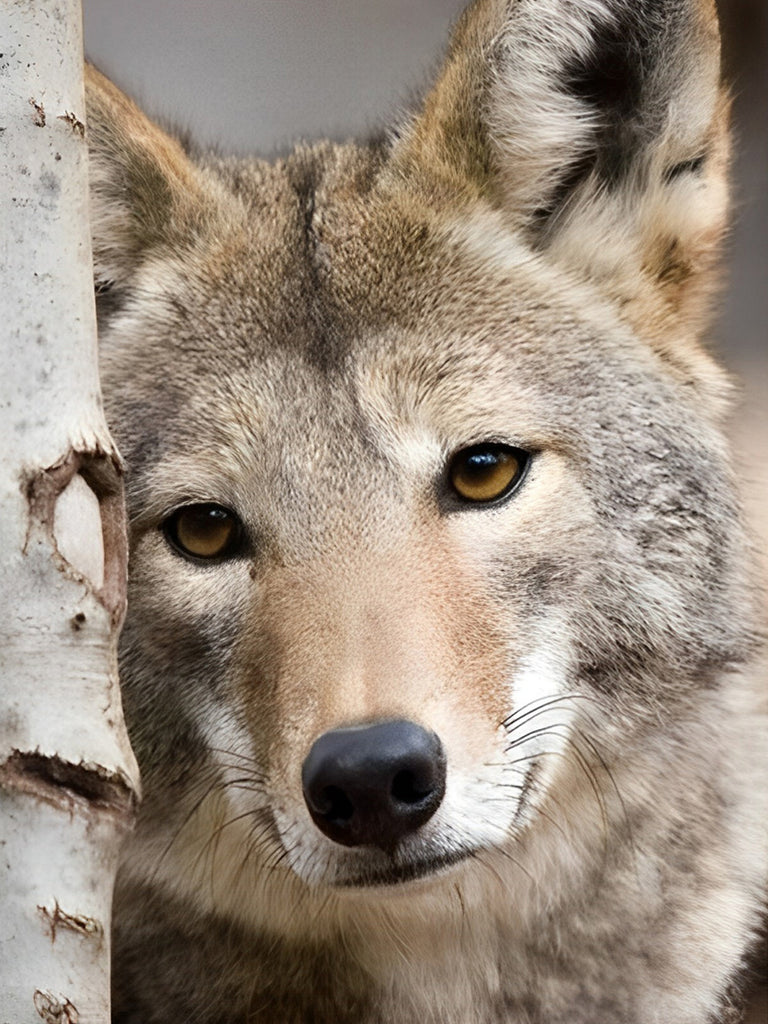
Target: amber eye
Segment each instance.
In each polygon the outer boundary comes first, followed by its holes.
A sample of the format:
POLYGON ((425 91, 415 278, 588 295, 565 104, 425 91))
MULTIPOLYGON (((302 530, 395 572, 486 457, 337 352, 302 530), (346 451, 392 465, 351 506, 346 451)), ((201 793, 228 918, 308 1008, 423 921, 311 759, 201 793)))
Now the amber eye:
POLYGON ((509 493, 521 479, 529 458, 528 452, 498 443, 483 443, 461 450, 452 457, 449 464, 449 479, 452 487, 459 497, 467 501, 481 503, 491 502, 509 493))
POLYGON ((235 513, 221 506, 210 503, 184 506, 172 514, 163 524, 163 530, 173 546, 184 554, 200 559, 213 559, 233 556, 239 548, 242 534, 241 523, 235 513))

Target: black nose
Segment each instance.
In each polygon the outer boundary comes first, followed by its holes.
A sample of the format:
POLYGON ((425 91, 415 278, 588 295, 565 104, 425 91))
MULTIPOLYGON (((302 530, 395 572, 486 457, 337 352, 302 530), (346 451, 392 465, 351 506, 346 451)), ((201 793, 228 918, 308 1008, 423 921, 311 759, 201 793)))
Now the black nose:
POLYGON ((372 845, 390 851, 400 838, 415 831, 433 815, 440 804, 445 790, 445 755, 439 738, 413 722, 401 720, 366 726, 344 728, 323 734, 314 743, 303 765, 302 778, 304 797, 314 822, 330 839, 347 846, 372 845))

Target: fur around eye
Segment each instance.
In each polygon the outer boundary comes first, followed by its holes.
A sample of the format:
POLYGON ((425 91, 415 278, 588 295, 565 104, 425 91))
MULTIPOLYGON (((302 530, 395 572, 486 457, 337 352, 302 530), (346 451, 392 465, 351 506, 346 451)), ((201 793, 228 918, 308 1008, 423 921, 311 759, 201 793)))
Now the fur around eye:
POLYGON ((521 481, 530 458, 529 454, 521 449, 502 444, 488 442, 471 446, 457 452, 451 457, 448 467, 449 484, 457 496, 466 502, 481 504, 491 503, 509 495, 521 481))
POLYGON ((180 507, 162 523, 162 530, 170 544, 183 555, 196 560, 212 560, 233 557, 240 550, 243 534, 242 525, 237 515, 225 507, 212 503, 203 503, 180 507))

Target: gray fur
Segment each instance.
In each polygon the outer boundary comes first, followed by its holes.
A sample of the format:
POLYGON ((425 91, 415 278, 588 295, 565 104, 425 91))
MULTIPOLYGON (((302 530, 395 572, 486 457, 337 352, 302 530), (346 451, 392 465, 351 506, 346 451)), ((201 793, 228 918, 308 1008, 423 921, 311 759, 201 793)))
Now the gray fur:
POLYGON ((125 709, 147 792, 138 827, 124 854, 115 904, 115 1020, 124 1023, 395 1024, 713 1024, 730 1009, 759 921, 766 860, 761 605, 721 424, 728 384, 700 343, 724 214, 727 120, 717 81, 716 23, 706 0, 645 3, 478 0, 460 22, 440 76, 424 104, 386 143, 302 148, 275 165, 185 153, 94 71, 88 72, 95 253, 106 409, 127 463, 132 537, 129 612, 120 650, 125 709), (402 716, 441 732, 448 755, 448 797, 436 817, 393 853, 337 847, 315 830, 301 801, 300 766, 316 736, 340 725, 402 716), (533 453, 521 488, 501 506, 466 508, 449 490, 445 466, 450 453, 483 440, 502 440, 533 453), (169 547, 161 524, 180 505, 208 500, 238 511, 248 540, 236 559, 194 565, 169 547), (552 75, 524 81, 531 26, 546 15, 552 75), (540 123, 526 156, 517 126, 551 108, 568 131, 540 123), (599 69, 631 37, 620 83, 599 69), (697 94, 707 123, 675 124, 697 94), (624 134, 607 130, 617 115, 635 126, 624 134))

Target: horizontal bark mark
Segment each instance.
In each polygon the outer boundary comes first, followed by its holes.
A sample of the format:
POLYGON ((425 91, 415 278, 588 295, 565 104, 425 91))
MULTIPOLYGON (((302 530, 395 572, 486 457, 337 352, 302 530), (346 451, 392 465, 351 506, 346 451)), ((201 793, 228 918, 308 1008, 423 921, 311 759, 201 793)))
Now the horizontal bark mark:
POLYGON ((51 942, 55 942, 58 928, 74 932, 85 938, 103 940, 104 930, 102 923, 92 917, 80 914, 69 914, 61 908, 57 900, 54 900, 54 909, 49 911, 48 907, 38 905, 37 909, 50 932, 51 942))
POLYGON ((37 753, 15 751, 0 767, 0 787, 23 792, 70 811, 78 807, 88 812, 96 811, 111 814, 128 826, 132 823, 137 799, 126 779, 120 774, 111 772, 101 766, 70 763, 56 756, 47 756, 37 753))

